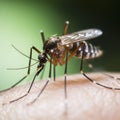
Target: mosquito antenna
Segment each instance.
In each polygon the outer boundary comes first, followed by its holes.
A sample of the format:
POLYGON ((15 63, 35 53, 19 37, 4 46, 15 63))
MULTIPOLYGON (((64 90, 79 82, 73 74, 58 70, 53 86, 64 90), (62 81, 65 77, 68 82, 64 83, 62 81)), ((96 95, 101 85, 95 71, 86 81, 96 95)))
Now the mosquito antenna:
MULTIPOLYGON (((25 54, 19 50, 12 44, 12 47, 17 51, 24 56, 28 58, 30 58, 30 57, 25 54)), ((35 61, 39 61, 33 58, 31 58, 31 59, 35 61)))
MULTIPOLYGON (((26 67, 16 68, 7 68, 7 70, 16 70, 27 69, 28 67, 27 65, 26 67)), ((30 65, 33 66, 39 62, 38 60, 37 62, 36 62, 30 65)))

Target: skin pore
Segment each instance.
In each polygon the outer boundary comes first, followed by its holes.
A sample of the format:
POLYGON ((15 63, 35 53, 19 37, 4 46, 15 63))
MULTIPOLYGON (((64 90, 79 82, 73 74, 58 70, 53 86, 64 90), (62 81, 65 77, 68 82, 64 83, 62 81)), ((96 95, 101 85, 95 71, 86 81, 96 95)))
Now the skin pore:
MULTIPOLYGON (((119 115, 120 107, 120 90, 112 90, 105 88, 102 87, 90 82, 83 76, 79 74, 75 74, 77 75, 73 75, 67 76, 67 99, 65 99, 64 92, 64 77, 61 77, 57 78, 55 82, 52 79, 49 83, 46 88, 41 95, 37 100, 37 101, 32 104, 29 103, 34 100, 41 90, 44 85, 46 81, 44 80, 39 81, 35 82, 31 91, 29 95, 17 101, 10 104, 8 102, 11 100, 15 99, 20 96, 25 94, 28 89, 30 84, 20 86, 4 92, 0 93, 0 120, 102 120, 100 119, 105 120, 107 119, 112 120, 119 120, 120 118, 120 113, 119 115)), ((89 77, 101 83, 113 86, 115 85, 120 88, 120 82, 116 80, 99 73, 92 73, 87 75, 89 76, 89 77), (105 82, 108 81, 107 83, 105 82)), ((120 77, 120 74, 114 73, 108 73, 111 75, 118 77, 120 77)))

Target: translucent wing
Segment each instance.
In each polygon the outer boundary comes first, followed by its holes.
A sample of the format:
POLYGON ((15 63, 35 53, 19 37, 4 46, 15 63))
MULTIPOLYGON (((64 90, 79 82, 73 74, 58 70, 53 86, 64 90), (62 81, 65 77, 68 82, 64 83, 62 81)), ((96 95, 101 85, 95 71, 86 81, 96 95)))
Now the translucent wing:
POLYGON ((62 45, 66 45, 72 43, 80 41, 83 41, 91 39, 99 36, 102 35, 102 31, 98 29, 88 29, 86 30, 80 31, 72 33, 73 34, 69 34, 62 36, 60 36, 60 37, 62 44, 62 45))

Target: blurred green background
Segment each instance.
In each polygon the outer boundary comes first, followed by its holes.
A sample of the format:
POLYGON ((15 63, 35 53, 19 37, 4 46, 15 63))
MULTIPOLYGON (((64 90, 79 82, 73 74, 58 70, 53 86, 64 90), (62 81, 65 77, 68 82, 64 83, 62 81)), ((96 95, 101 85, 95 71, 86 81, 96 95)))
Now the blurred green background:
MULTIPOLYGON (((38 49, 42 50, 42 42, 40 36, 40 30, 44 30, 46 38, 54 34, 62 35, 63 31, 63 27, 66 20, 70 21, 69 33, 84 29, 93 28, 98 28, 102 30, 104 34, 100 37, 93 40, 89 41, 97 46, 100 46, 104 50, 104 54, 102 57, 89 61, 94 65, 96 70, 100 70, 101 71, 105 70, 109 71, 118 72, 120 71, 120 40, 120 15, 119 13, 120 9, 120 5, 118 0, 102 0, 98 1, 94 0, 87 1, 83 0, 53 0, 47 1, 49 0, 38 0, 40 1, 24 0, 0 0, 0 90, 1 90, 10 86, 24 76, 27 72, 27 70, 19 70, 14 71, 6 70, 6 68, 23 67, 28 66, 28 58, 24 57, 11 47, 11 44, 13 44, 20 50, 29 56, 29 51, 31 46, 35 45, 38 49)), ((80 61, 74 57, 68 64, 68 73, 70 74, 79 73, 79 65, 80 61)), ((36 64, 31 71, 31 77, 30 77, 24 81, 27 81, 31 80, 36 71, 36 64)), ((59 68, 58 66, 57 75, 63 75, 64 71, 64 66, 59 68)), ((47 63, 44 75, 47 79, 48 73, 48 65, 47 63)), ((33 57, 37 59, 37 55, 35 52, 33 57)), ((85 68, 86 71, 89 71, 89 69, 85 68)), ((41 78, 37 78, 37 80, 39 79, 41 78)))

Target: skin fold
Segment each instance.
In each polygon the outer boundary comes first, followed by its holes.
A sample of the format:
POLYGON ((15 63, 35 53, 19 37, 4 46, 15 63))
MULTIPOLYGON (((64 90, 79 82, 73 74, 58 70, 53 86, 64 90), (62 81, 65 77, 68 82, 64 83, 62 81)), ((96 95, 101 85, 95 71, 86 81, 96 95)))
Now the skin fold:
MULTIPOLYGON (((8 103, 9 101, 21 96, 21 95, 25 94, 29 87, 30 83, 26 85, 19 86, 7 91, 0 93, 0 120, 102 120, 100 119, 105 120, 107 119, 112 120, 119 120, 120 118, 120 113, 119 115, 120 107, 120 90, 112 90, 105 88, 102 87, 90 82, 84 77, 80 74, 75 74, 77 75, 71 75, 67 76, 67 99, 65 99, 64 92, 64 77, 61 77, 57 78, 55 82, 52 79, 49 83, 46 88, 41 95, 37 100, 37 101, 32 104, 30 102, 34 100, 41 90, 44 85, 46 81, 44 80, 39 81, 35 82, 31 91, 29 95, 25 97, 18 101, 14 102, 10 104, 8 103)), ((88 74, 88 76, 100 83, 106 84, 110 86, 115 86, 120 87, 120 82, 117 80, 108 77, 100 73, 90 73, 92 74, 88 74)), ((120 74, 116 73, 108 73, 116 77, 120 77, 120 74)))

